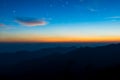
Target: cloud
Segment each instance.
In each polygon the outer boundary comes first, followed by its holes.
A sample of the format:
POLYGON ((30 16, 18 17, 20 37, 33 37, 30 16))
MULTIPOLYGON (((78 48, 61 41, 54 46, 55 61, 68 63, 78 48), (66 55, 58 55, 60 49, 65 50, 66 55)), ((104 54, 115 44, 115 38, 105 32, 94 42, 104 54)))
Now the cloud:
POLYGON ((92 12, 96 12, 97 10, 93 8, 88 8, 88 10, 92 12))
POLYGON ((10 25, 7 25, 3 23, 0 23, 0 29, 5 29, 6 30, 10 29, 14 29, 16 28, 10 25))
POLYGON ((107 17, 107 19, 120 19, 120 16, 113 16, 111 17, 107 17))
POLYGON ((2 23, 1 24, 0 22, 0 27, 2 27, 6 25, 2 23))
POLYGON ((116 22, 118 20, 114 19, 110 21, 116 22))
POLYGON ((16 18, 15 22, 16 20, 16 22, 25 26, 43 26, 47 25, 47 22, 44 20, 40 20, 32 18, 16 18))
POLYGON ((113 16, 111 17, 106 17, 105 19, 113 21, 113 22, 120 21, 120 16, 113 16))

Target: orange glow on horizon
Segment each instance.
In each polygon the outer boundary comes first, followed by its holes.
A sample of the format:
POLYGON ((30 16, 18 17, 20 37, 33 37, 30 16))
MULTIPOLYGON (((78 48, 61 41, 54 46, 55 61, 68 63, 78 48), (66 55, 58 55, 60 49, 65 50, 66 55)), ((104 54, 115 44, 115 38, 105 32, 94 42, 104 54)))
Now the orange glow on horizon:
POLYGON ((120 42, 120 36, 118 37, 119 36, 114 37, 116 36, 111 37, 113 36, 108 37, 110 36, 98 37, 83 37, 79 38, 75 37, 42 37, 42 38, 36 36, 36 37, 27 38, 29 37, 25 38, 19 38, 21 37, 17 38, 3 38, 5 39, 0 38, 0 42, 120 42))

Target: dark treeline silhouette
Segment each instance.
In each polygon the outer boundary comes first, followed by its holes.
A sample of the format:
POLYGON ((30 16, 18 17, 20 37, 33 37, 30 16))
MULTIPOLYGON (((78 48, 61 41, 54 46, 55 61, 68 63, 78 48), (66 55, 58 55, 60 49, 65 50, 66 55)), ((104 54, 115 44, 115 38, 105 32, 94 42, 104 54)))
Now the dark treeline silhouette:
POLYGON ((48 48, 35 51, 30 51, 32 52, 26 51, 21 51, 14 53, 1 53, 0 56, 0 76, 1 80, 5 79, 22 80, 50 80, 48 79, 55 80, 70 80, 68 79, 75 80, 100 80, 104 79, 109 80, 109 79, 114 80, 120 80, 120 44, 111 44, 111 45, 95 47, 83 47, 79 48, 73 47, 64 47, 48 48))

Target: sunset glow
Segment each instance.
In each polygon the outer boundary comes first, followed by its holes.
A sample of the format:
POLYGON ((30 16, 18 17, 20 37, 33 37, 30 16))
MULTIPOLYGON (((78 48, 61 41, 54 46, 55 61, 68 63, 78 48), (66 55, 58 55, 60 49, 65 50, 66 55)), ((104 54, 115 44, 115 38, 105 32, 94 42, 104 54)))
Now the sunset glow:
POLYGON ((83 37, 79 38, 71 37, 41 37, 43 38, 38 37, 34 37, 28 38, 20 37, 10 38, 12 37, 8 38, 2 38, 0 39, 1 41, 0 42, 120 42, 120 37, 115 36, 117 37, 113 36, 114 37, 106 37, 108 36, 104 37, 83 37))
POLYGON ((120 42, 120 10, 119 12, 120 7, 119 5, 120 1, 118 0, 110 0, 108 4, 108 0, 16 0, 0 0, 0 10, 2 11, 0 14, 0 42, 120 42))

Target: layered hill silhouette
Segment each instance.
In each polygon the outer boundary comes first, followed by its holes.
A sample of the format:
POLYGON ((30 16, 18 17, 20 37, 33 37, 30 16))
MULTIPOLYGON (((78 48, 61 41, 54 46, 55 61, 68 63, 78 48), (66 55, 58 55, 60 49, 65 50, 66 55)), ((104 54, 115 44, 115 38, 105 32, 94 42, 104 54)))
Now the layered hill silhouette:
POLYGON ((74 47, 64 47, 48 48, 42 49, 35 51, 30 51, 32 52, 26 51, 21 51, 14 53, 1 53, 0 56, 0 78, 8 79, 23 80, 50 80, 48 79, 55 80, 69 80, 67 79, 76 80, 98 80, 105 79, 120 80, 120 44, 110 44, 110 45, 95 47, 82 47, 78 48, 74 47))

